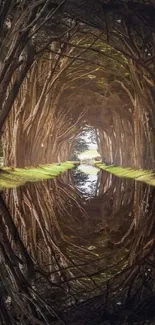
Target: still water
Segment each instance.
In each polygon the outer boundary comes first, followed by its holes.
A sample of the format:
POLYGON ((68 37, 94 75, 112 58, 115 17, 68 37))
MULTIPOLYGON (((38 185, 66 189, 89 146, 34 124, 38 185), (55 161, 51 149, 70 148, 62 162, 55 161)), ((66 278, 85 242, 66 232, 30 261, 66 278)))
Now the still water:
POLYGON ((118 178, 108 173, 99 171, 95 168, 81 167, 67 172, 53 180, 43 181, 39 183, 30 183, 15 189, 3 191, 2 196, 6 204, 2 201, 0 202, 3 220, 5 220, 5 234, 11 241, 11 246, 4 236, 3 241, 5 250, 0 262, 1 280, 1 299, 3 308, 8 314, 12 322, 7 324, 75 324, 79 325, 88 324, 155 324, 155 254, 154 250, 155 244, 155 188, 130 180, 118 178), (13 225, 11 215, 15 224, 13 225))

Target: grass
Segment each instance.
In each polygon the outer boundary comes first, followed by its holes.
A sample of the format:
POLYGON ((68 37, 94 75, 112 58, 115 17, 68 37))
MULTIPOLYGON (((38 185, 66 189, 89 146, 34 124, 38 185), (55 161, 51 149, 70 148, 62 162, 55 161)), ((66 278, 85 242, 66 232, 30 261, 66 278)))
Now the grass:
POLYGON ((137 181, 143 182, 150 185, 155 186, 155 174, 153 171, 149 170, 144 170, 140 169, 138 170, 130 168, 121 167, 112 165, 108 166, 107 166, 103 163, 99 163, 101 162, 93 164, 96 166, 94 167, 96 167, 104 170, 119 177, 124 178, 133 179, 137 181))
POLYGON ((62 162, 64 163, 56 164, 58 163, 46 165, 41 165, 37 167, 25 168, 23 168, 1 167, 0 172, 0 189, 5 188, 14 188, 23 185, 28 182, 36 182, 40 181, 54 178, 59 175, 59 174, 64 172, 75 167, 75 163, 73 162, 62 162))
POLYGON ((95 149, 91 149, 87 150, 78 155, 80 159, 92 159, 97 156, 99 156, 99 154, 97 150, 95 149))

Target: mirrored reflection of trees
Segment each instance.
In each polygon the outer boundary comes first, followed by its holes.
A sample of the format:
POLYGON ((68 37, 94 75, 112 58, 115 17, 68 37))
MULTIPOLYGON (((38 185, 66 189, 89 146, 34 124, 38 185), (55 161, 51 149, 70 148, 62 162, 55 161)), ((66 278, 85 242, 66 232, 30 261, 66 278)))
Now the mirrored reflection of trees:
POLYGON ((74 171, 73 180, 75 185, 76 183, 76 187, 80 186, 85 185, 85 184, 87 181, 89 176, 85 173, 77 169, 74 171))
POLYGON ((105 173, 101 173, 98 182, 98 194, 93 198, 85 199, 73 183, 72 171, 55 180, 32 184, 11 190, 6 190, 3 196, 10 210, 8 210, 3 200, 0 200, 1 216, 1 233, 0 238, 1 260, 1 312, 0 316, 4 324, 22 324, 57 324, 61 323, 60 319, 66 324, 84 324, 108 320, 111 325, 117 320, 118 324, 132 324, 132 322, 154 316, 154 310, 152 306, 154 297, 154 213, 153 215, 155 201, 154 190, 142 184, 138 185, 131 181, 120 179, 105 173))
POLYGON ((76 170, 76 167, 72 173, 71 178, 72 178, 71 180, 74 184, 74 185, 83 195, 86 198, 95 196, 97 187, 97 180, 98 176, 97 175, 93 176, 95 175, 86 174, 85 172, 78 168, 76 170))

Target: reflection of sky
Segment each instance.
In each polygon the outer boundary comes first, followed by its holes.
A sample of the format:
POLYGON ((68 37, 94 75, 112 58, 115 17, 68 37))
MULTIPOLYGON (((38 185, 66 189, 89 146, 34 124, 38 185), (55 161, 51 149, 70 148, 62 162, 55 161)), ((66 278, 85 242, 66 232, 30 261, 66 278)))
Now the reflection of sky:
POLYGON ((88 179, 86 181, 84 185, 77 186, 80 187, 78 188, 85 192, 85 194, 91 196, 91 195, 94 196, 96 191, 96 187, 97 183, 98 175, 99 170, 96 168, 92 166, 86 165, 79 165, 78 168, 78 170, 87 174, 88 175, 88 179))
POLYGON ((85 165, 83 164, 82 166, 82 164, 78 166, 78 170, 80 170, 80 171, 85 173, 89 175, 90 176, 95 176, 96 177, 98 172, 100 171, 95 167, 90 165, 89 167, 89 165, 85 165))

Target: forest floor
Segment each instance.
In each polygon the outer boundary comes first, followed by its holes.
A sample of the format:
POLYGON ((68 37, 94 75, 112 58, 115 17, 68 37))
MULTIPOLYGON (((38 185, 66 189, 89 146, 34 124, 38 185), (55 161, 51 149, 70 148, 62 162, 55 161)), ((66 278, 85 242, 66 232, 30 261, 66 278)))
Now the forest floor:
POLYGON ((93 165, 96 167, 112 174, 118 177, 132 179, 138 181, 143 182, 150 185, 155 186, 155 174, 152 170, 134 169, 133 169, 129 167, 123 167, 111 165, 107 165, 103 163, 98 162, 93 165))
POLYGON ((0 189, 7 188, 14 188, 23 185, 28 182, 36 182, 40 181, 54 178, 59 175, 59 174, 64 172, 75 167, 75 163, 73 162, 63 162, 61 163, 56 163, 45 165, 41 165, 37 167, 13 168, 15 167, 1 167, 0 170, 0 189))

